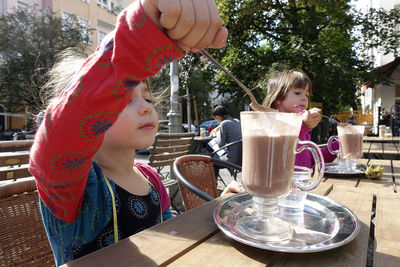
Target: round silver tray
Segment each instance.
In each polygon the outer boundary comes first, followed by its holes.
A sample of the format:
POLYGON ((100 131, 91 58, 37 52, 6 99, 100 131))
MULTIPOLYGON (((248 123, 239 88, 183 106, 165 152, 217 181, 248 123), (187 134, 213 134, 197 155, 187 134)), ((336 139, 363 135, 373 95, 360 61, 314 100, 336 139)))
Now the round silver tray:
POLYGON ((213 216, 215 222, 220 230, 225 234, 235 240, 248 245, 266 250, 295 253, 308 253, 328 250, 342 246, 353 240, 359 232, 360 227, 358 219, 355 214, 343 205, 326 197, 308 193, 304 208, 304 212, 298 216, 287 216, 281 214, 280 218, 292 225, 295 232, 293 239, 280 242, 267 242, 260 240, 252 239, 245 235, 241 234, 237 227, 237 222, 241 217, 250 215, 252 210, 252 197, 247 193, 242 193, 230 197, 222 201, 215 207, 213 216))
POLYGON ((331 177, 350 177, 348 176, 355 177, 365 177, 366 164, 357 163, 355 168, 349 171, 348 170, 344 171, 340 171, 338 167, 338 163, 326 163, 325 166, 324 176, 331 177))

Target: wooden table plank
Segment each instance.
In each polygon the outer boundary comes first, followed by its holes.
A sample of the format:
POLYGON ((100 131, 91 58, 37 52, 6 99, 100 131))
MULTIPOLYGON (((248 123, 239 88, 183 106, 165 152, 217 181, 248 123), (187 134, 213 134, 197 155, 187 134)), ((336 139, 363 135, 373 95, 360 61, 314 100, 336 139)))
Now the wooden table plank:
POLYGON ((64 265, 65 266, 153 266, 165 264, 199 244, 217 231, 216 223, 215 225, 212 215, 214 207, 219 203, 216 199, 202 206, 184 213, 185 216, 178 216, 123 240, 118 243, 94 252, 64 265))
POLYGON ((180 257, 170 264, 170 266, 319 266, 366 266, 367 249, 373 196, 372 191, 360 190, 356 188, 350 190, 346 187, 334 185, 332 190, 329 194, 329 196, 349 207, 352 211, 356 213, 361 223, 361 229, 359 235, 351 243, 336 249, 323 252, 304 254, 296 254, 273 252, 251 247, 232 240, 220 233, 214 235, 197 247, 180 257))
POLYGON ((327 182, 331 184, 347 186, 351 188, 355 187, 358 185, 359 179, 358 177, 347 178, 343 177, 344 178, 340 178, 326 177, 328 178, 324 178, 323 181, 325 183, 327 182))
MULTIPOLYGON (((367 258, 367 251, 369 236, 371 216, 374 192, 369 188, 365 189, 359 188, 353 188, 355 189, 334 185, 334 188, 329 195, 329 197, 341 203, 346 206, 355 213, 359 220, 360 224, 360 231, 357 237, 349 244, 343 247, 344 252, 341 258, 346 258, 346 254, 351 260, 344 260, 345 266, 352 261, 354 265, 348 265, 351 266, 365 266, 367 258)), ((344 266, 339 264, 336 266, 344 266)))
POLYGON ((374 159, 372 158, 385 159, 400 159, 400 144, 398 143, 363 143, 363 157, 365 158, 369 158, 374 159))
POLYGON ((315 189, 311 191, 311 193, 318 194, 323 196, 327 196, 333 188, 333 185, 331 183, 327 182, 321 182, 319 186, 315 189))
POLYGON ((375 237, 375 243, 374 266, 382 267, 395 266, 400 266, 400 241, 399 237, 400 229, 400 194, 394 192, 388 188, 382 188, 378 190, 376 198, 375 237))
MULTIPOLYGON (((392 187, 392 177, 391 160, 373 159, 371 159, 368 163, 376 167, 379 166, 383 168, 382 178, 378 179, 375 179, 361 178, 358 187, 363 188, 367 188, 369 187, 377 189, 383 187, 392 187)), ((400 161, 396 160, 393 160, 393 171, 398 174, 400 174, 400 161)), ((360 159, 359 162, 365 165, 368 161, 368 159, 360 159)))
POLYGON ((364 136, 363 138, 363 142, 393 142, 391 143, 398 142, 396 143, 400 142, 400 137, 397 136, 389 138, 385 137, 378 137, 368 136, 364 136))

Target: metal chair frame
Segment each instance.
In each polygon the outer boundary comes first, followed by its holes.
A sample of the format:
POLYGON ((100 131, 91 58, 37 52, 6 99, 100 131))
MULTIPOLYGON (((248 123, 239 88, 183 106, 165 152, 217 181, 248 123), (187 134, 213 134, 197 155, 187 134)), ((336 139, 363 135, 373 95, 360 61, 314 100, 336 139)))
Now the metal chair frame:
MULTIPOLYGON (((218 152, 225 149, 226 148, 230 146, 235 144, 243 142, 242 141, 242 139, 226 144, 218 149, 212 152, 211 155, 212 156, 213 156, 218 152)), ((237 175, 240 171, 237 169, 233 168, 233 169, 228 167, 228 171, 230 172, 233 177, 236 182, 237 180, 237 175), (231 171, 232 170, 234 171, 231 171)), ((221 180, 224 185, 226 186, 226 184, 224 180, 222 178, 220 174, 219 174, 217 178, 221 180)))
MULTIPOLYGON (((178 180, 178 185, 180 186, 183 202, 184 200, 186 211, 194 207, 194 206, 189 203, 191 198, 194 197, 187 192, 186 192, 185 188, 195 195, 203 200, 208 201, 218 197, 216 178, 214 174, 214 164, 225 167, 232 168, 236 170, 241 171, 242 170, 240 166, 232 163, 221 160, 215 159, 208 156, 202 155, 196 155, 192 154, 190 155, 182 156, 175 160, 173 166, 173 170, 178 180), (208 174, 200 177, 185 177, 180 168, 182 166, 185 164, 199 164, 197 163, 202 162, 208 165, 208 174), (199 188, 192 183, 198 183, 202 181, 196 180, 199 178, 204 179, 208 179, 208 184, 212 185, 213 188, 199 188), (206 193, 208 190, 211 194, 206 193)), ((197 199, 196 202, 200 202, 197 199)))

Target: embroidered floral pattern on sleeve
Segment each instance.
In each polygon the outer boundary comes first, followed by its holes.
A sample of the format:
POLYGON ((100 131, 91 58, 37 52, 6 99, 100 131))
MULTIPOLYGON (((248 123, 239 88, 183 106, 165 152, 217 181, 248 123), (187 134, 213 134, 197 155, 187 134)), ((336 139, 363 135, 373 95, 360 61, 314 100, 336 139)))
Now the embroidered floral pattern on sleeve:
POLYGON ((116 120, 120 112, 118 111, 108 111, 110 112, 105 112, 90 114, 84 117, 80 120, 80 124, 79 126, 78 133, 82 139, 86 142, 91 141, 97 141, 101 139, 104 134, 106 130, 110 128, 116 120))
POLYGON ((100 57, 98 65, 101 67, 107 67, 112 66, 112 62, 111 59, 114 48, 114 41, 115 40, 111 39, 105 45, 102 50, 102 56, 100 57))
POLYGON ((177 46, 173 46, 172 44, 168 45, 159 46, 150 53, 146 59, 146 70, 150 71, 150 72, 154 73, 158 72, 161 67, 166 64, 168 64, 183 56, 184 55, 182 50, 180 50, 177 46))
POLYGON ((135 76, 128 75, 126 76, 121 78, 118 83, 114 86, 112 93, 116 98, 118 100, 124 99, 126 97, 130 96, 134 89, 140 82, 141 81, 137 80, 135 76))
POLYGON ((91 166, 91 161, 89 161, 89 156, 93 155, 96 151, 96 149, 90 149, 92 150, 81 151, 59 154, 55 155, 51 160, 51 167, 57 175, 68 175, 75 178, 71 180, 74 180, 82 178, 79 174, 84 171, 88 171, 91 166))

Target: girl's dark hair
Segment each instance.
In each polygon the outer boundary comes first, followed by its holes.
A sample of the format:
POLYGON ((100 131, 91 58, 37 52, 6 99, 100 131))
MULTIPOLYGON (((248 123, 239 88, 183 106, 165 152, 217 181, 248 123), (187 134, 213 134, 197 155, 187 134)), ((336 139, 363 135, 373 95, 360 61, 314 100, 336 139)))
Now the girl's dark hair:
POLYGON ((215 116, 219 116, 223 119, 228 115, 227 111, 225 107, 220 105, 218 105, 214 107, 212 111, 212 114, 215 118, 215 116))

